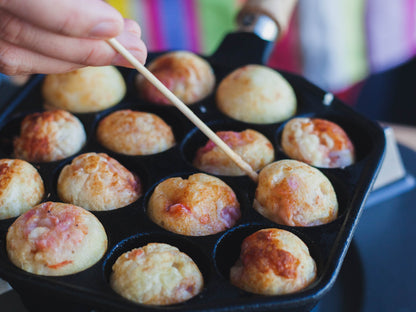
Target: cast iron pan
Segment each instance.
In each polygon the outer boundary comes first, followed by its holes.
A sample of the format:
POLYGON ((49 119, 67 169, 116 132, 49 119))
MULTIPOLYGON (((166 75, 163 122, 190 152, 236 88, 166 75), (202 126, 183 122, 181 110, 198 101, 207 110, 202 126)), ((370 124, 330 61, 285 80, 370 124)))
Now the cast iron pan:
MULTIPOLYGON (((8 281, 21 296, 26 307, 32 311, 79 311, 83 310, 118 311, 310 311, 334 283, 348 248, 368 194, 380 165, 385 146, 384 132, 377 124, 356 113, 331 95, 313 85, 301 77, 285 72, 281 72, 294 88, 298 102, 297 116, 321 117, 336 122, 347 132, 356 147, 357 163, 343 169, 320 169, 334 185, 340 206, 339 217, 330 224, 312 227, 289 227, 276 224, 259 215, 252 207, 256 185, 248 176, 238 177, 219 176, 236 191, 242 210, 242 217, 237 226, 225 232, 204 237, 188 237, 171 233, 157 226, 149 220, 146 214, 146 203, 154 187, 166 177, 177 176, 185 177, 198 171, 191 162, 197 148, 205 144, 207 138, 174 107, 160 106, 140 100, 133 83, 136 71, 120 68, 128 86, 128 92, 124 99, 114 107, 98 113, 76 114, 85 127, 88 137, 86 146, 76 155, 63 161, 35 164, 44 179, 47 197, 45 201, 59 201, 56 191, 56 181, 62 167, 79 154, 87 152, 105 152, 141 177, 144 189, 144 196, 129 206, 108 212, 94 212, 106 229, 109 241, 108 250, 104 257, 92 267, 77 274, 61 277, 49 277, 30 274, 15 267, 8 259, 5 244, 6 231, 16 218, 0 221, 0 277, 8 281), (108 282, 112 264, 119 255, 135 247, 142 246, 149 242, 164 242, 175 246, 192 257, 199 267, 204 277, 205 287, 201 294, 187 302, 166 307, 150 307, 127 301, 113 291, 108 282), (265 227, 274 227, 288 230, 299 236, 307 245, 317 264, 318 276, 315 282, 305 289, 293 294, 278 296, 264 296, 247 293, 231 285, 229 281, 229 269, 239 256, 240 244, 245 237, 257 230, 265 227), (100 145, 95 138, 95 128, 99 120, 113 111, 127 108, 156 113, 172 126, 177 142, 176 146, 165 152, 149 156, 126 156, 109 151, 100 145)), ((206 58, 213 67, 218 83, 231 71, 245 64, 264 64, 273 43, 249 32, 236 32, 228 35, 214 54, 206 58)), ((40 88, 44 77, 39 75, 32 78, 12 101, 0 109, 0 158, 10 158, 12 151, 12 138, 18 134, 20 122, 26 114, 43 110, 40 88)), ((191 106, 192 110, 214 130, 240 130, 251 128, 261 132, 273 143, 276 151, 276 160, 288 158, 280 147, 280 135, 285 122, 268 125, 259 125, 240 122, 227 117, 215 107, 215 93, 191 106)), ((152 60, 162 53, 150 53, 148 60, 152 60)))

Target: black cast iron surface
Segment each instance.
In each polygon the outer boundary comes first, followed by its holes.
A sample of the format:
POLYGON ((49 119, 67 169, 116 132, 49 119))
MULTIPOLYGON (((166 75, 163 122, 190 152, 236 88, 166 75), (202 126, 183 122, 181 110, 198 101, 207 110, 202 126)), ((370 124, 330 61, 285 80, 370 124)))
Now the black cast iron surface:
MULTIPOLYGON (((384 133, 377 124, 359 115, 336 99, 329 103, 324 100, 326 93, 300 77, 286 73, 282 73, 294 88, 298 101, 297 116, 321 117, 336 122, 347 132, 356 147, 357 163, 344 169, 320 169, 333 183, 339 202, 339 217, 330 224, 307 228, 281 226, 267 220, 253 210, 252 205, 256 185, 247 177, 218 176, 236 191, 242 210, 242 218, 236 226, 228 231, 204 237, 186 237, 168 232, 153 224, 146 215, 146 202, 154 187, 165 178, 173 176, 187 176, 198 171, 192 166, 191 161, 197 148, 205 144, 207 139, 174 107, 160 106, 140 100, 133 84, 136 73, 132 70, 121 69, 129 89, 126 97, 115 107, 96 114, 76 114, 85 127, 88 137, 87 145, 76 155, 88 152, 105 152, 139 175, 143 184, 145 195, 133 204, 111 212, 94 212, 106 229, 109 241, 108 251, 101 261, 85 271, 65 277, 47 277, 30 274, 16 268, 8 260, 5 248, 6 231, 14 219, 0 221, 0 276, 9 282, 22 297, 27 306, 34 310, 78 309, 82 307, 114 311, 241 311, 275 311, 308 311, 328 292, 335 280, 347 251, 366 199, 380 164, 384 150, 384 133), (191 256, 200 268, 205 280, 205 287, 201 294, 187 302, 169 307, 149 307, 129 302, 111 290, 108 279, 112 264, 120 254, 132 248, 141 246, 152 241, 170 243, 191 256), (239 256, 239 246, 244 237, 258 229, 267 227, 276 227, 288 230, 298 235, 308 246, 318 266, 318 279, 311 285, 299 293, 281 296, 262 296, 246 293, 231 285, 228 278, 229 269, 239 256), (159 154, 148 156, 126 156, 106 150, 95 140, 95 128, 100 119, 116 110, 129 109, 151 112, 157 114, 173 128, 177 144, 174 148, 159 154)), ((250 63, 262 63, 269 45, 251 34, 235 34, 228 36, 218 51, 208 59, 214 69, 218 83, 230 72, 239 66, 250 63), (247 45, 251 47, 248 54, 244 54, 247 45)), ((18 134, 20 122, 26 114, 42 110, 42 99, 40 88, 43 76, 35 76, 13 101, 4 107, 0 114, 0 158, 10 157, 12 150, 12 138, 18 134)), ((280 147, 280 134, 284 123, 257 125, 235 121, 221 114, 215 106, 215 92, 203 100, 191 106, 192 110, 214 130, 240 130, 251 128, 263 133, 274 144, 276 160, 287 158, 280 147)), ((70 161, 73 157, 62 161, 36 165, 44 180, 47 196, 44 200, 59 201, 56 191, 56 180, 62 167, 70 161)), ((151 53, 149 60, 160 55, 151 53)))
MULTIPOLYGON (((414 282, 416 278, 416 252, 411 238, 416 237, 416 209, 414 209, 414 203, 416 199, 416 187, 400 195, 387 198, 375 206, 365 207, 336 281, 328 293, 324 295, 312 312, 365 312, 416 311, 416 301, 414 297, 414 282), (391 226, 392 222, 401 226, 391 226)), ((21 301, 20 297, 14 290, 0 296, 0 305, 3 312, 27 312, 21 301)), ((407 172, 416 176, 416 152, 402 146, 399 146, 407 172)))

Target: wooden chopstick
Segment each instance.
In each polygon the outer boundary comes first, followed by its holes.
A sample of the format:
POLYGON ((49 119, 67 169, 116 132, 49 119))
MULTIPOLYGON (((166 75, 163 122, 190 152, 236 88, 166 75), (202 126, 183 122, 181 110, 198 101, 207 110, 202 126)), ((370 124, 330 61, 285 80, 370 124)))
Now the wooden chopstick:
POLYGON ((202 121, 192 112, 192 110, 177 97, 141 63, 119 42, 114 38, 108 40, 109 44, 128 61, 133 65, 135 69, 139 72, 153 85, 173 104, 196 126, 211 140, 229 157, 234 161, 236 165, 244 171, 256 184, 258 180, 258 175, 247 162, 246 162, 236 153, 220 138, 202 121))

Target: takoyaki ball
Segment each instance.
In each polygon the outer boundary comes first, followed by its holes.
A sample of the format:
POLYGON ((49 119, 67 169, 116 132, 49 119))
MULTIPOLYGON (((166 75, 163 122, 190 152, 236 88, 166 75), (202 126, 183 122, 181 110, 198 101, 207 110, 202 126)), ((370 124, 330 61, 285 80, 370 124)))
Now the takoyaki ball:
POLYGON ((228 185, 218 178, 202 173, 190 175, 187 180, 179 177, 170 178, 163 181, 156 187, 149 200, 147 212, 152 221, 169 231, 183 235, 194 236, 202 236, 214 234, 230 228, 239 220, 241 215, 239 203, 234 192, 228 185))
POLYGON ((0 159, 0 220, 15 217, 20 215, 39 203, 42 199, 44 195, 44 183, 39 173, 34 166, 24 160, 14 159, 0 159))
POLYGON ((302 118, 298 117, 291 120, 284 126, 281 143, 284 151, 290 158, 296 159, 317 167, 330 168, 345 167, 354 163, 355 157, 354 145, 344 130, 338 125, 333 122, 327 120, 316 118, 302 118))
POLYGON ((255 210, 265 217, 277 223, 292 226, 312 226, 324 224, 333 221, 337 217, 338 211, 338 203, 336 194, 331 183, 325 175, 317 169, 300 161, 292 160, 281 160, 269 164, 260 171, 258 184, 255 195, 254 206, 255 210))
POLYGON ((125 95, 126 91, 126 85, 120 72, 113 66, 100 66, 96 67, 85 67, 66 73, 50 74, 45 77, 42 87, 42 93, 45 101, 44 106, 48 109, 61 109, 69 111, 73 113, 87 113, 100 111, 113 106, 119 103, 125 95))
MULTIPOLYGON (((226 131, 220 131, 216 133, 225 143, 256 171, 261 169, 266 165, 274 160, 274 148, 270 141, 262 134, 254 130, 248 129, 242 132, 226 131)), ((238 176, 245 175, 245 172, 236 165, 233 160, 222 151, 223 150, 210 140, 204 147, 199 148, 194 159, 193 163, 195 167, 201 170, 212 174, 238 176)))
POLYGON ((194 261, 187 255, 176 248, 167 244, 161 243, 151 243, 143 247, 134 249, 121 255, 116 261, 112 268, 112 272, 110 278, 111 287, 119 294, 127 299, 141 304, 150 305, 168 305, 186 301, 200 293, 202 291, 204 283, 202 275, 194 261))
POLYGON ((232 284, 246 291, 257 294, 266 295, 282 295, 296 292, 310 285, 316 278, 317 271, 314 259, 310 256, 308 248, 302 240, 291 232, 279 229, 271 228, 260 230, 245 238, 241 247, 240 257, 230 271, 230 279, 232 284))
POLYGON ((73 155, 80 151, 86 141, 86 135, 84 127, 77 117, 66 111, 62 110, 49 111, 34 113, 26 116, 21 123, 20 135, 14 139, 13 143, 14 147, 14 157, 22 159, 31 162, 49 162, 63 159, 73 155))
MULTIPOLYGON (((165 86, 183 102, 187 105, 197 102, 208 96, 213 91, 215 84, 215 75, 209 63, 199 56, 191 52, 185 51, 174 51, 162 55, 152 61, 148 66, 148 70, 154 74, 165 86)), ((137 77, 136 84, 141 98, 151 102, 160 104, 171 105, 170 101, 148 81, 140 73, 137 77)))
POLYGON ((92 211, 103 211, 112 210, 126 206, 137 200, 141 195, 141 186, 140 179, 117 161, 106 154, 102 153, 87 153, 80 155, 73 159, 71 163, 65 166, 62 170, 58 178, 57 187, 58 196, 62 201, 76 205, 92 211))
POLYGON ((297 106, 297 100, 293 89, 287 80, 280 74, 274 70, 262 65, 246 65, 235 70, 226 76, 219 84, 216 94, 216 99, 217 107, 226 115, 234 119, 250 123, 261 124, 268 124, 280 122, 289 118, 295 114, 297 106))
POLYGON ((25 271, 39 275, 58 276, 72 274, 82 271, 92 266, 102 258, 107 248, 107 235, 101 223, 93 214, 82 208, 73 205, 54 202, 45 202, 29 210, 16 219, 9 229, 6 237, 8 257, 14 265, 25 271))
POLYGON ((115 152, 128 155, 149 155, 165 151, 175 145, 175 138, 171 128, 165 121, 158 116, 151 113, 128 110, 121 110, 110 114, 100 121, 96 131, 98 141, 107 148, 115 152))

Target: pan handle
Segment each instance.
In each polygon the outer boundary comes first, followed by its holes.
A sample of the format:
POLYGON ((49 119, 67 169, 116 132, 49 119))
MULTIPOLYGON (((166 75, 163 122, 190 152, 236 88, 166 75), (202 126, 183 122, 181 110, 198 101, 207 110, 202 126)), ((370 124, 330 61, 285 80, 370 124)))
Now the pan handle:
POLYGON ((237 17, 238 29, 240 31, 252 32, 256 34, 264 40, 273 41, 277 40, 287 31, 291 17, 297 2, 297 0, 247 0, 241 9, 237 17))
POLYGON ((210 61, 214 64, 218 64, 224 66, 237 68, 246 64, 266 64, 275 43, 284 34, 287 29, 294 9, 298 0, 247 0, 237 16, 238 27, 236 32, 231 33, 226 36, 218 48, 210 58, 210 61))

